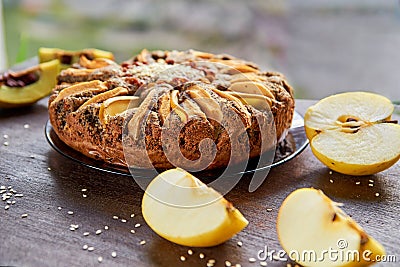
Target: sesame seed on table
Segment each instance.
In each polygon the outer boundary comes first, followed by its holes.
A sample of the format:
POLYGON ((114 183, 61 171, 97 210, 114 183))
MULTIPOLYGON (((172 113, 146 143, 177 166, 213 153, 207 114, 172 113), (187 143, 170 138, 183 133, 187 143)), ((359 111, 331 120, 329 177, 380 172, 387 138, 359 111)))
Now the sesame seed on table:
MULTIPOLYGON (((46 98, 31 107, 11 110, 0 109, 0 216, 0 235, 2 239, 0 246, 0 266, 289 266, 297 266, 292 262, 277 257, 273 260, 258 259, 258 251, 266 249, 281 250, 276 231, 276 220, 280 205, 289 193, 298 188, 311 187, 322 189, 331 199, 344 204, 343 209, 371 235, 383 244, 388 254, 400 256, 400 232, 392 229, 399 229, 400 191, 400 162, 378 174, 365 177, 346 176, 329 170, 314 157, 309 147, 292 160, 271 170, 263 184, 253 193, 248 192, 250 177, 245 176, 225 197, 235 205, 249 221, 249 225, 241 232, 225 243, 214 248, 198 248, 179 246, 160 237, 147 226, 141 214, 141 200, 144 192, 131 177, 108 173, 87 167, 63 156, 51 148, 44 135, 44 126, 48 119, 46 98)), ((301 114, 316 101, 306 100, 296 100, 296 110, 301 114)), ((396 263, 383 263, 374 266, 396 266, 396 263)), ((399 114, 394 114, 393 119, 400 119, 399 114)))

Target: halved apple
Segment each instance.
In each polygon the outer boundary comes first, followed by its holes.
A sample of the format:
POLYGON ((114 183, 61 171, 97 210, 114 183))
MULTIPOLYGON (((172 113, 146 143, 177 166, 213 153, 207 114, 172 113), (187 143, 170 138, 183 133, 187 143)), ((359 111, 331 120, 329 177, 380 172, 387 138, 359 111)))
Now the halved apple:
POLYGON ((15 73, 11 73, 13 84, 4 77, 4 81, 0 81, 0 107, 9 108, 31 105, 49 94, 56 84, 56 79, 59 72, 60 64, 58 60, 53 60, 48 62, 42 63, 34 67, 15 73), (24 81, 26 76, 31 76, 28 81, 24 81), (17 84, 20 80, 23 84, 17 84))
POLYGON ((380 243, 370 236, 352 219, 340 209, 341 204, 335 202, 326 196, 322 191, 311 188, 301 188, 291 193, 283 202, 278 212, 277 225, 277 231, 280 243, 290 258, 302 265, 307 266, 321 266, 325 267, 334 266, 367 266, 377 262, 377 260, 385 254, 385 249, 380 243))
POLYGON ((208 187, 198 179, 184 170, 178 168, 165 171, 154 178, 147 188, 142 201, 142 214, 147 224, 160 236, 172 242, 182 245, 194 247, 208 247, 217 245, 226 241, 247 226, 248 222, 238 210, 220 194, 213 189, 208 187))
POLYGON ((400 125, 395 121, 391 121, 391 114, 393 113, 394 107, 390 100, 382 96, 376 94, 364 92, 351 92, 334 95, 323 99, 313 106, 308 109, 304 117, 306 134, 310 142, 311 149, 315 155, 320 161, 333 170, 344 174, 353 175, 370 175, 384 170, 388 168, 398 161, 400 157, 400 125))
POLYGON ((62 70, 70 67, 72 63, 77 63, 82 55, 85 55, 87 58, 92 59, 103 58, 107 59, 114 60, 114 56, 113 53, 107 51, 96 49, 85 49, 76 51, 66 50, 55 48, 47 48, 41 47, 43 48, 39 48, 39 59, 41 63, 56 59, 60 60, 62 70))

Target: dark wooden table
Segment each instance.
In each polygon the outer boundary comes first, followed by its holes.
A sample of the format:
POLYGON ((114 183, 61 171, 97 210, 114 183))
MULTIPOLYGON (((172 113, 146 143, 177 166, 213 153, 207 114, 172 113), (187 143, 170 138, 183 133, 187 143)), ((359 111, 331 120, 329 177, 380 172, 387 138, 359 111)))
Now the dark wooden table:
MULTIPOLYGON (((0 266, 188 266, 206 266, 209 259, 216 259, 215 266, 225 266, 225 261, 244 266, 260 266, 259 260, 253 263, 249 262, 249 258, 257 258, 258 252, 266 247, 270 250, 281 250, 277 237, 275 224, 278 210, 284 198, 296 188, 313 187, 321 189, 334 200, 344 203, 344 210, 362 225, 364 229, 384 245, 388 253, 397 256, 397 263, 381 263, 380 266, 398 266, 400 259, 400 163, 381 173, 365 177, 353 177, 331 172, 313 156, 309 147, 300 155, 288 163, 272 169, 262 186, 254 193, 248 193, 249 178, 244 177, 226 197, 241 211, 250 222, 247 228, 224 244, 213 248, 188 248, 171 243, 157 236, 144 222, 140 209, 143 192, 131 177, 112 174, 92 169, 66 158, 52 149, 45 139, 44 126, 48 119, 46 98, 30 108, 18 110, 0 110, 0 186, 6 187, 1 191, 12 192, 12 197, 0 202, 0 266), (180 256, 185 256, 186 261, 181 261, 180 256), (193 255, 188 254, 188 249, 192 249, 193 255), (200 253, 205 254, 203 259, 199 258, 200 253), (94 251, 85 250, 85 245, 94 251), (239 240, 244 245, 238 246, 239 240), (114 251, 117 257, 111 256, 114 251)), ((296 109, 302 114, 313 101, 298 100, 296 109)), ((286 266, 287 262, 267 260, 268 266, 286 266)))

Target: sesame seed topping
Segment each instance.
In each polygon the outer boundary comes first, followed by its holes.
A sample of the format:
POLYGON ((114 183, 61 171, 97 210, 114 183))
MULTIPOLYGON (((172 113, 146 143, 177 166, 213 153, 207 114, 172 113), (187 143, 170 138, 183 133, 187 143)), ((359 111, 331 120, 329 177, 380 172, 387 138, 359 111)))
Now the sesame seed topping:
POLYGON ((51 168, 50 167, 46 168, 49 170, 47 171, 51 171, 51 168))
POLYGON ((227 267, 231 267, 232 266, 231 262, 227 261, 225 261, 225 266, 227 267))
POLYGON ((188 255, 193 255, 193 251, 190 249, 187 251, 188 255))
POLYGON ((261 261, 260 264, 260 266, 267 266, 267 262, 265 261, 261 261))
POLYGON ((200 259, 202 259, 206 256, 202 253, 200 253, 199 256, 200 259))
POLYGON ((253 263, 257 261, 256 260, 255 258, 249 258, 249 262, 253 263))
POLYGON ((35 159, 35 155, 30 155, 31 160, 32 159, 35 159))
POLYGON ((28 217, 28 214, 24 213, 26 214, 22 214, 21 217, 21 218, 25 218, 28 217))
POLYGON ((146 244, 146 242, 147 241, 143 240, 142 241, 141 240, 139 244, 142 245, 146 244))
POLYGON ((5 190, 6 188, 7 187, 3 185, 1 186, 0 187, 1 190, 5 190))
POLYGON ((58 210, 61 210, 62 208, 63 207, 58 207, 58 210))
POLYGON ((372 187, 375 185, 371 183, 370 182, 369 186, 372 187))
POLYGON ((7 139, 9 136, 6 134, 4 134, 3 137, 5 139, 7 139))
POLYGON ((10 206, 8 205, 7 205, 3 208, 6 210, 8 210, 10 206))
POLYGON ((374 180, 370 179, 369 181, 370 183, 374 183, 374 180))
POLYGON ((121 219, 122 224, 123 223, 126 223, 128 221, 125 219, 121 219))
POLYGON ((130 216, 132 218, 136 215, 132 213, 130 216))
POLYGON ((85 194, 83 194, 82 197, 85 198, 88 196, 85 194))
POLYGON ((113 219, 116 220, 118 219, 118 216, 113 216, 113 219))
POLYGON ((95 234, 98 235, 102 233, 102 231, 100 229, 96 231, 95 234))
POLYGON ((24 127, 26 129, 30 128, 30 125, 28 124, 24 124, 23 128, 24 127))
POLYGON ((10 143, 6 141, 2 144, 4 144, 4 146, 8 146, 9 144, 10 143))
POLYGON ((213 263, 213 264, 217 261, 214 259, 209 259, 208 261, 209 263, 213 263))
POLYGON ((137 225, 136 223, 134 227, 137 228, 141 226, 140 223, 137 223, 137 225))
POLYGON ((334 173, 331 171, 329 171, 329 174, 332 175, 334 173))
POLYGON ((334 182, 331 178, 330 181, 329 179, 330 183, 334 183, 334 182))
POLYGON ((110 228, 106 225, 105 227, 104 225, 104 229, 107 230, 110 228))
POLYGON ((270 212, 274 209, 271 208, 267 208, 267 212, 270 212))
POLYGON ((131 229, 130 231, 133 235, 135 232, 135 230, 131 229))
POLYGON ((20 193, 18 194, 13 195, 16 197, 23 197, 23 194, 20 193))
POLYGON ((187 260, 186 259, 184 256, 180 256, 180 260, 183 261, 187 260))
POLYGON ((91 252, 92 251, 94 250, 94 247, 88 247, 87 250, 91 252))
POLYGON ((114 250, 111 254, 111 255, 114 259, 117 255, 117 254, 114 250))
POLYGON ((379 197, 380 194, 378 192, 374 194, 376 195, 374 196, 379 197))
POLYGON ((241 267, 241 264, 236 264, 235 267, 241 267))
POLYGON ((86 245, 83 245, 82 249, 85 250, 89 249, 88 248, 88 245, 84 244, 86 245))
POLYGON ((242 247, 243 243, 240 241, 238 241, 237 244, 239 247, 242 247))
POLYGON ((101 263, 103 261, 103 257, 99 256, 98 258, 98 262, 101 263))
POLYGON ((73 215, 75 213, 72 211, 68 211, 68 213, 67 211, 68 215, 73 215))
POLYGON ((84 188, 80 190, 83 192, 86 192, 87 190, 88 189, 84 188))
POLYGON ((354 184, 359 185, 360 183, 360 181, 358 181, 354 184))

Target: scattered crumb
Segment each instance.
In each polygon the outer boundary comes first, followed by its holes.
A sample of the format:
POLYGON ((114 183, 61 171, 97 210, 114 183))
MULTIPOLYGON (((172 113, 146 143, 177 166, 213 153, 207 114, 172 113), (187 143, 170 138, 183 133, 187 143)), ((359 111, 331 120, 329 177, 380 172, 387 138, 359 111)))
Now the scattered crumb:
POLYGON ((243 243, 240 241, 238 241, 237 244, 239 247, 242 247, 243 243))
POLYGON ((274 209, 271 208, 267 208, 267 212, 270 212, 274 209))
POLYGON ((260 264, 260 266, 267 266, 267 262, 265 261, 261 261, 260 264))

